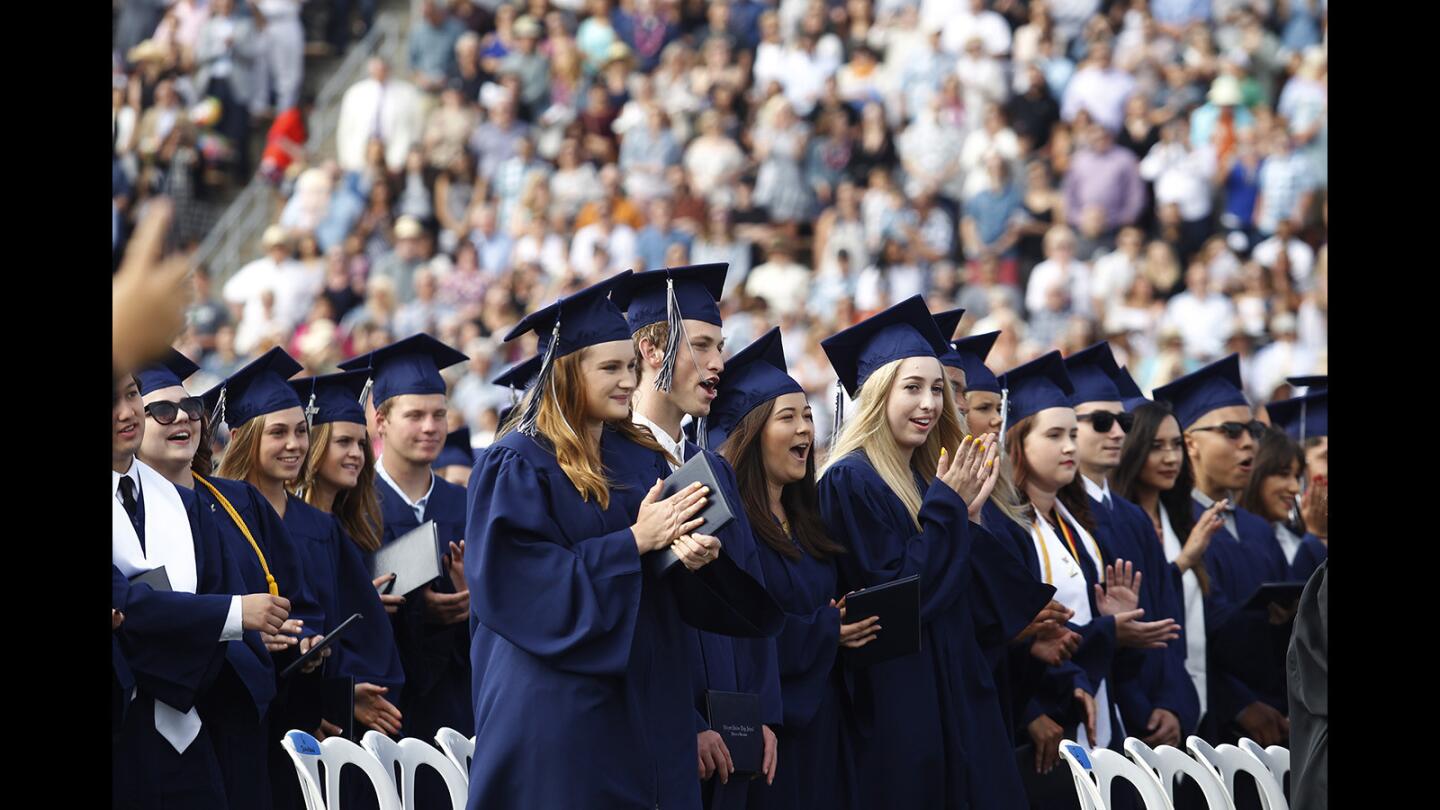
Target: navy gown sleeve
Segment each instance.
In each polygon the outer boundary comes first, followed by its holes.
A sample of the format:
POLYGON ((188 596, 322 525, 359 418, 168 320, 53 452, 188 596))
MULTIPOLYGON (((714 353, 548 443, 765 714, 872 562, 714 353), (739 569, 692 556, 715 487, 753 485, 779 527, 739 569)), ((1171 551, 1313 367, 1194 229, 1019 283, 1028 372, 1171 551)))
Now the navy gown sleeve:
POLYGON ((511 449, 495 445, 476 464, 468 491, 466 574, 471 607, 476 619, 511 643, 558 669, 581 674, 623 676, 627 670, 641 598, 642 570, 634 537, 630 527, 567 545, 557 519, 542 507, 547 481, 531 464, 511 449))
POLYGON ((354 676, 357 683, 370 683, 390 688, 392 694, 398 694, 406 680, 391 626, 358 546, 350 539, 337 519, 331 516, 331 540, 327 545, 334 550, 335 612, 332 623, 340 623, 356 612, 365 617, 347 630, 340 640, 329 671, 344 676, 354 676))
POLYGON ((842 588, 855 589, 876 585, 919 574, 922 622, 934 619, 962 595, 970 549, 969 521, 966 504, 956 492, 937 479, 926 488, 919 516, 920 530, 906 527, 903 538, 896 538, 897 528, 887 519, 890 500, 896 497, 870 465, 841 460, 828 469, 818 485, 821 516, 833 537, 850 551, 839 559, 842 588))
MULTIPOLYGON (((267 563, 282 595, 291 602, 290 618, 304 620, 302 637, 320 632, 326 625, 327 618, 316 594, 304 572, 304 567, 294 540, 284 525, 279 515, 257 488, 245 482, 244 487, 249 491, 250 508, 241 515, 247 519, 254 514, 252 533, 265 551, 267 563)), ((228 516, 216 513, 216 520, 228 520, 228 516)))
POLYGON ((1328 546, 1316 536, 1310 533, 1306 533, 1290 567, 1290 578, 1295 581, 1308 581, 1322 562, 1328 558, 1328 546))
POLYGON ((784 693, 782 725, 800 727, 810 724, 823 699, 828 678, 836 659, 839 647, 840 617, 839 610, 826 604, 807 614, 786 614, 784 626, 780 635, 775 641, 781 666, 780 675, 785 688, 784 693))

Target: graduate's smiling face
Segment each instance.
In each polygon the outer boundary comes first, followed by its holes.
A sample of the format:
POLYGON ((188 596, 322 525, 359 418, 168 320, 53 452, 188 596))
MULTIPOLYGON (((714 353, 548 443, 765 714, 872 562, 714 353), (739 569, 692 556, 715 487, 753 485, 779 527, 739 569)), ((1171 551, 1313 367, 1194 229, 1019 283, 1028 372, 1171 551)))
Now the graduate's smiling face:
POLYGON ((1222 430, 1195 430, 1199 428, 1217 426, 1227 422, 1247 423, 1253 418, 1249 406, 1237 405, 1211 410, 1190 426, 1185 434, 1188 452, 1199 483, 1226 490, 1240 490, 1247 484, 1251 476, 1257 443, 1248 431, 1243 431, 1237 439, 1229 439, 1222 430))
POLYGON ((633 342, 626 340, 597 344, 580 350, 579 365, 584 390, 587 419, 604 422, 622 422, 630 419, 630 399, 638 384, 638 362, 633 342))
POLYGON ((137 384, 131 376, 122 378, 112 410, 112 464, 124 465, 127 470, 129 463, 142 444, 144 432, 143 405, 137 384))
POLYGON ((1166 416, 1160 421, 1139 477, 1142 484, 1162 492, 1168 491, 1174 487, 1182 468, 1185 445, 1178 421, 1172 416, 1166 416))
POLYGON ((309 444, 309 432, 302 407, 296 406, 284 410, 273 412, 262 417, 265 421, 258 448, 258 469, 261 474, 273 480, 288 482, 298 478, 309 444))
POLYGON ((996 393, 985 391, 968 391, 965 397, 969 409, 966 415, 967 431, 970 435, 978 436, 988 433, 999 434, 1002 422, 1000 410, 1001 396, 996 393))
POLYGON ((1056 407, 1043 410, 1033 416, 1034 424, 1022 443, 1027 471, 1026 481, 1042 491, 1057 492, 1073 481, 1077 471, 1076 457, 1078 425, 1074 410, 1068 407, 1056 407))
POLYGON ((1298 460, 1292 460, 1289 468, 1283 473, 1266 476, 1260 484, 1259 491, 1259 510, 1263 510, 1262 517, 1271 522, 1286 520, 1301 490, 1301 466, 1298 460))
POLYGON ((365 464, 368 437, 365 426, 350 422, 338 421, 330 423, 331 428, 327 447, 319 471, 319 477, 328 484, 342 491, 352 489, 357 485, 365 464))
POLYGON ((955 403, 962 422, 968 422, 969 405, 966 396, 966 378, 964 370, 947 365, 942 364, 947 381, 950 386, 955 403))
MULTIPOLYGON (((725 366, 723 358, 724 340, 720 327, 704 321, 685 319, 683 323, 689 343, 680 345, 675 362, 671 391, 667 395, 671 402, 683 412, 697 418, 708 415, 718 391, 719 376, 725 366)), ((664 360, 664 346, 646 345, 645 358, 652 374, 657 372, 664 360)))
MULTIPOLYGON (((1113 420, 1109 430, 1103 433, 1097 431, 1091 420, 1079 420, 1077 442, 1078 458, 1080 463, 1091 469, 1102 471, 1107 474, 1119 465, 1125 440, 1125 431, 1117 420, 1113 420)), ((1112 414, 1124 412, 1121 402, 1100 401, 1080 404, 1074 408, 1077 418, 1099 411, 1105 411, 1112 414)))
POLYGON ((383 440, 385 453, 393 452, 406 461, 427 466, 438 457, 448 431, 446 398, 443 394, 406 394, 393 397, 385 403, 388 407, 376 415, 377 431, 383 440))
MULTIPOLYGON (((149 465, 158 469, 188 466, 198 449, 201 437, 201 425, 190 420, 184 409, 179 408, 172 424, 162 425, 151 416, 147 415, 143 439, 139 452, 140 457, 149 465)), ((143 404, 148 405, 157 401, 179 402, 190 395, 181 385, 154 390, 143 397, 143 404)))
POLYGON ((792 392, 776 398, 762 437, 762 448, 764 471, 769 482, 782 486, 803 480, 806 476, 814 429, 812 410, 803 392, 792 392))
POLYGON ((939 360, 934 357, 913 357, 902 360, 890 390, 886 408, 887 422, 898 445, 907 450, 913 450, 925 444, 931 432, 939 423, 941 410, 944 406, 944 386, 948 385, 939 360))

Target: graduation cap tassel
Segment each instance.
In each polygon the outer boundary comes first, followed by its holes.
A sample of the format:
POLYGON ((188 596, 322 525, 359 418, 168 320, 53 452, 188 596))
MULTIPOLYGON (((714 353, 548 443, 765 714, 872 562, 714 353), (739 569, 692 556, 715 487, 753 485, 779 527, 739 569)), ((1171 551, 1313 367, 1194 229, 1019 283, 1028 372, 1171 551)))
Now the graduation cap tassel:
POLYGON ((561 323, 557 312, 550 342, 546 350, 539 373, 528 397, 524 402, 517 429, 522 434, 534 437, 538 434, 538 413, 540 401, 545 396, 553 377, 554 355, 559 342, 561 323))
POLYGON ((358 401, 362 408, 367 404, 373 386, 374 380, 373 374, 368 377, 360 395, 358 401))
POLYGON ((668 334, 662 363, 655 382, 655 390, 669 393, 673 384, 674 371, 683 329, 680 306, 676 297, 673 279, 667 279, 666 321, 668 334))
POLYGON ((307 427, 313 427, 313 418, 318 412, 316 405, 316 394, 312 383, 312 390, 310 394, 308 402, 304 409, 307 427))
POLYGON ((828 445, 828 450, 833 450, 837 444, 843 419, 843 412, 845 396, 843 385, 837 378, 833 413, 834 417, 828 445))
POLYGON ((212 426, 217 426, 224 421, 224 417, 226 398, 226 388, 222 387, 218 396, 215 408, 211 414, 211 422, 212 426))
POLYGON ((708 431, 707 424, 708 416, 700 416, 696 423, 696 433, 695 440, 698 447, 703 450, 709 450, 708 443, 708 431))
POLYGON ((999 437, 999 453, 1002 458, 1005 452, 1005 438, 1008 427, 1008 388, 1002 388, 1000 408, 1002 420, 999 437))
MULTIPOLYGON (((1307 417, 1307 398, 1301 398, 1300 405, 1299 436, 1299 441, 1303 449, 1307 433, 1307 427, 1306 423, 1307 417)), ((1306 397, 1310 396, 1307 393, 1306 397)))

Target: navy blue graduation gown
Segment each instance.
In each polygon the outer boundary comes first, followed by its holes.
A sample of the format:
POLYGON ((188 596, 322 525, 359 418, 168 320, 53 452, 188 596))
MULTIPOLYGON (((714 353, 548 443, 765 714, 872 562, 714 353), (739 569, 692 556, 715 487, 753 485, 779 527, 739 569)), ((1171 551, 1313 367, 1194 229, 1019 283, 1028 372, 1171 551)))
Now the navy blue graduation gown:
MULTIPOLYGON (((779 726, 783 719, 779 665, 775 639, 766 638, 743 638, 686 628, 694 688, 696 734, 709 730, 706 695, 707 690, 756 693, 760 698, 761 722, 774 728, 779 726)), ((735 511, 735 519, 719 531, 717 538, 732 562, 763 586, 766 582, 755 538, 743 507, 737 481, 732 467, 724 458, 687 440, 684 450, 687 459, 698 453, 706 453, 714 470, 726 500, 735 511)), ((708 808, 736 810, 746 807, 745 790, 736 785, 722 787, 713 776, 703 793, 708 808)))
MULTIPOLYGON (((437 625, 426 622, 422 592, 417 591, 409 595, 406 602, 391 618, 405 676, 405 686, 396 703, 403 716, 403 735, 432 741, 439 728, 449 727, 468 737, 473 733, 473 721, 468 689, 470 678, 469 631, 467 624, 437 625)), ((434 475, 433 487, 421 521, 399 493, 379 477, 374 484, 380 499, 383 524, 382 547, 429 520, 435 521, 441 553, 449 554, 449 543, 464 540, 466 524, 465 489, 434 475)), ((456 589, 446 573, 431 584, 436 593, 456 593, 456 589)), ((367 569, 374 555, 365 554, 367 569)))
MULTIPOLYGON (((1284 653, 1289 627, 1269 625, 1266 611, 1243 610, 1243 605, 1263 582, 1287 580, 1291 570, 1268 522, 1237 506, 1234 515, 1238 538, 1223 525, 1215 532, 1204 557, 1211 584, 1210 593, 1205 600, 1207 643, 1207 663, 1208 711, 1202 735, 1216 743, 1231 741, 1237 736, 1232 727, 1241 710, 1259 700, 1285 713, 1284 653)), ((1197 519, 1205 508, 1192 500, 1193 513, 1197 519)))
MULTIPOLYGON (((111 728, 112 738, 119 733, 135 682, 131 671, 122 651, 118 635, 112 632, 112 714, 112 723, 111 728)), ((129 580, 112 564, 112 609, 123 612, 128 599, 129 580)))
POLYGON ((785 625, 776 640, 784 716, 778 729, 778 765, 774 783, 769 786, 760 778, 749 786, 749 807, 788 810, 813 807, 840 808, 851 792, 842 785, 854 775, 840 765, 840 735, 843 688, 835 665, 839 648, 840 614, 830 603, 836 592, 837 573, 834 559, 817 559, 802 551, 792 536, 791 541, 801 556, 796 560, 779 553, 763 541, 757 542, 759 559, 764 571, 766 586, 785 612, 785 625))
POLYGON ((1303 537, 1301 545, 1297 550, 1295 558, 1291 561, 1290 574, 1291 580, 1308 582, 1313 574, 1328 557, 1328 545, 1313 534, 1307 532, 1303 537))
MULTIPOLYGON (((1199 697, 1185 667, 1186 647, 1183 626, 1181 636, 1162 650, 1123 649, 1117 653, 1115 675, 1119 690, 1115 701, 1130 735, 1144 737, 1150 716, 1155 709, 1165 709, 1175 714, 1180 723, 1182 738, 1196 731, 1199 721, 1199 697)), ((1152 522, 1140 507, 1112 492, 1110 507, 1091 497, 1090 505, 1102 546, 1108 542, 1112 556, 1134 562, 1135 569, 1143 574, 1139 606, 1145 610, 1144 621, 1175 620, 1183 625, 1183 587, 1180 579, 1171 576, 1173 568, 1165 558, 1163 545, 1155 533, 1152 522)))
MULTIPOLYGON (((1006 738, 1005 722, 991 675, 991 665, 978 639, 974 604, 971 600, 972 556, 977 539, 963 500, 940 481, 916 485, 923 495, 918 532, 901 502, 870 465, 862 451, 835 461, 818 484, 821 514, 830 532, 850 552, 838 557, 837 594, 918 574, 921 582, 921 652, 862 668, 842 667, 848 700, 842 737, 844 768, 855 775, 857 792, 851 807, 1022 808, 1026 803, 1018 771, 994 742, 1006 738)), ((1028 622, 1050 597, 1044 594, 1020 625, 1028 622)))
POLYGON ((474 632, 471 641, 473 707, 477 742, 469 783, 469 808, 593 807, 700 808, 694 702, 683 620, 707 629, 756 631, 756 635, 778 634, 783 617, 777 605, 725 554, 695 574, 677 566, 659 580, 644 571, 630 529, 646 491, 669 471, 661 454, 641 447, 607 429, 601 440, 602 459, 612 484, 609 508, 582 499, 542 440, 513 432, 484 450, 468 486, 467 575, 474 632))
POLYGON ((275 693, 274 668, 257 631, 246 631, 240 641, 219 641, 233 596, 247 593, 237 562, 222 543, 216 525, 191 491, 176 487, 189 519, 195 551, 197 593, 158 592, 146 585, 130 586, 125 595, 125 621, 115 633, 138 690, 128 709, 112 750, 112 795, 115 808, 194 808, 198 810, 268 806, 268 787, 264 781, 265 759, 252 743, 275 693), (182 755, 154 729, 154 703, 158 698, 179 711, 197 710, 203 723, 199 733, 182 755))

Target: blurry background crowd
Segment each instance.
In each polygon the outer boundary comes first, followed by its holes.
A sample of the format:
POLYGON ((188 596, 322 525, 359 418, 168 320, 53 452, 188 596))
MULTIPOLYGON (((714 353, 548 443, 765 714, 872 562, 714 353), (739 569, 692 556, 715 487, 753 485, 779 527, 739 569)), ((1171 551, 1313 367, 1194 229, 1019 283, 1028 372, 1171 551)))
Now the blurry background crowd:
POLYGON ((450 369, 452 419, 487 444, 510 394, 489 380, 533 350, 533 339, 500 342, 523 314, 618 270, 728 261, 724 335, 732 352, 778 323, 794 375, 809 390, 822 440, 828 432, 834 377, 819 340, 918 291, 937 310, 966 307, 958 335, 1004 330, 987 364, 998 373, 1056 347, 1066 354, 1106 338, 1145 392, 1218 357, 1238 351, 1248 394, 1257 403, 1287 395, 1285 376, 1327 372, 1327 32, 1324 0, 380 0, 114 0, 112 187, 116 257, 148 201, 164 194, 176 202, 175 239, 193 247, 205 237, 238 187, 261 177, 276 214, 241 261, 197 268, 187 330, 177 344, 215 382, 273 345, 283 346, 312 372, 422 330, 469 354, 470 363, 450 369), (388 7, 404 18, 403 48, 373 59, 335 102, 333 136, 312 137, 317 76, 340 59, 388 7))

